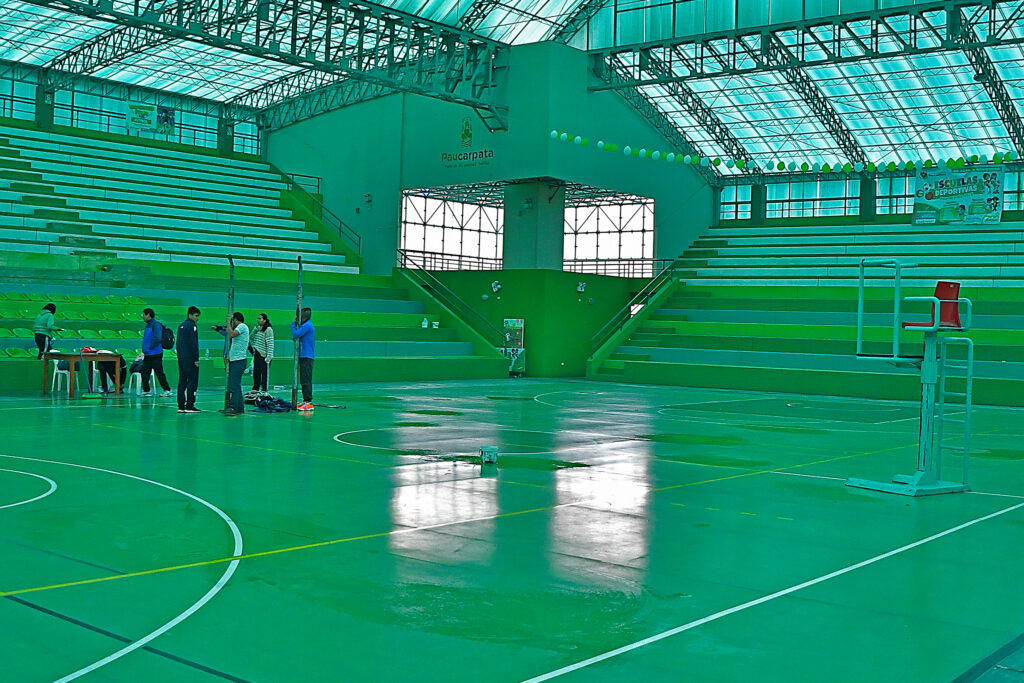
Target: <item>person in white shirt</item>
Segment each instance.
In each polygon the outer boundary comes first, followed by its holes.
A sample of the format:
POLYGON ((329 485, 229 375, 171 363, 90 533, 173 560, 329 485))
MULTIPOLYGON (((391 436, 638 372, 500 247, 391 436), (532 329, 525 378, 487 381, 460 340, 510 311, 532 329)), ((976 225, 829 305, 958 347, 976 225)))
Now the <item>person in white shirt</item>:
POLYGON ((252 328, 251 341, 254 367, 253 372, 253 391, 268 391, 268 381, 269 367, 274 356, 274 331, 271 323, 266 314, 260 313, 257 319, 257 324, 252 328))
POLYGON ((228 388, 230 395, 228 406, 223 412, 227 415, 237 415, 245 413, 241 385, 241 379, 246 365, 250 334, 248 326, 244 322, 244 315, 237 311, 227 319, 228 326, 224 333, 230 343, 225 356, 225 362, 228 366, 228 388))

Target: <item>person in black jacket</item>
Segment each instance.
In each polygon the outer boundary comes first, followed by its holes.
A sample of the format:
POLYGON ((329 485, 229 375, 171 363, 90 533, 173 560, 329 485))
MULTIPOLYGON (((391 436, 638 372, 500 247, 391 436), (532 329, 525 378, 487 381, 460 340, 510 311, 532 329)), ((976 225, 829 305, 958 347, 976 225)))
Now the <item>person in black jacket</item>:
POLYGON ((180 324, 177 333, 176 343, 179 375, 177 393, 178 413, 196 413, 200 412, 195 406, 195 399, 199 376, 199 347, 197 321, 201 314, 200 309, 194 306, 189 306, 187 313, 187 319, 180 324))

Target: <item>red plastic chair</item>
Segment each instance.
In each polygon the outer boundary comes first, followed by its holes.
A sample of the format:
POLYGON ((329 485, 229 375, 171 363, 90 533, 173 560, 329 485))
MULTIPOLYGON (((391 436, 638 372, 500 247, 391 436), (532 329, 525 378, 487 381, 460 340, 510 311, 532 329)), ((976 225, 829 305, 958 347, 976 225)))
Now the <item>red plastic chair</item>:
MULTIPOLYGON (((960 282, 938 281, 933 296, 940 301, 939 324, 939 329, 961 329, 962 327, 958 303, 960 282)), ((934 306, 929 322, 902 322, 902 328, 931 327, 934 323, 934 306)))

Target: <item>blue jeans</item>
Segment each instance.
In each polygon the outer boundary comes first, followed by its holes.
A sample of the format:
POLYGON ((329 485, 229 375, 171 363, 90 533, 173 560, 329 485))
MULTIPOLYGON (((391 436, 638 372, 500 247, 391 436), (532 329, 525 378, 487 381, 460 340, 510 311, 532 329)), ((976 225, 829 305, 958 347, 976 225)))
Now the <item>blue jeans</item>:
POLYGON ((230 361, 229 365, 228 386, 230 394, 229 407, 239 413, 244 412, 244 407, 243 396, 241 386, 241 381, 246 365, 246 360, 240 360, 230 361))

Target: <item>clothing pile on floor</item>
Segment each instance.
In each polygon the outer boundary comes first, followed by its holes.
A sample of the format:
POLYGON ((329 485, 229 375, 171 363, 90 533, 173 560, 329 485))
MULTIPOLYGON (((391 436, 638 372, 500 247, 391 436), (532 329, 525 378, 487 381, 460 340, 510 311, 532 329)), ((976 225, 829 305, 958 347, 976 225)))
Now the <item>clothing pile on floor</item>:
POLYGON ((276 398, 267 392, 261 391, 250 391, 243 396, 244 402, 254 406, 253 412, 262 413, 276 413, 289 412, 294 410, 294 406, 289 402, 282 399, 276 398))

